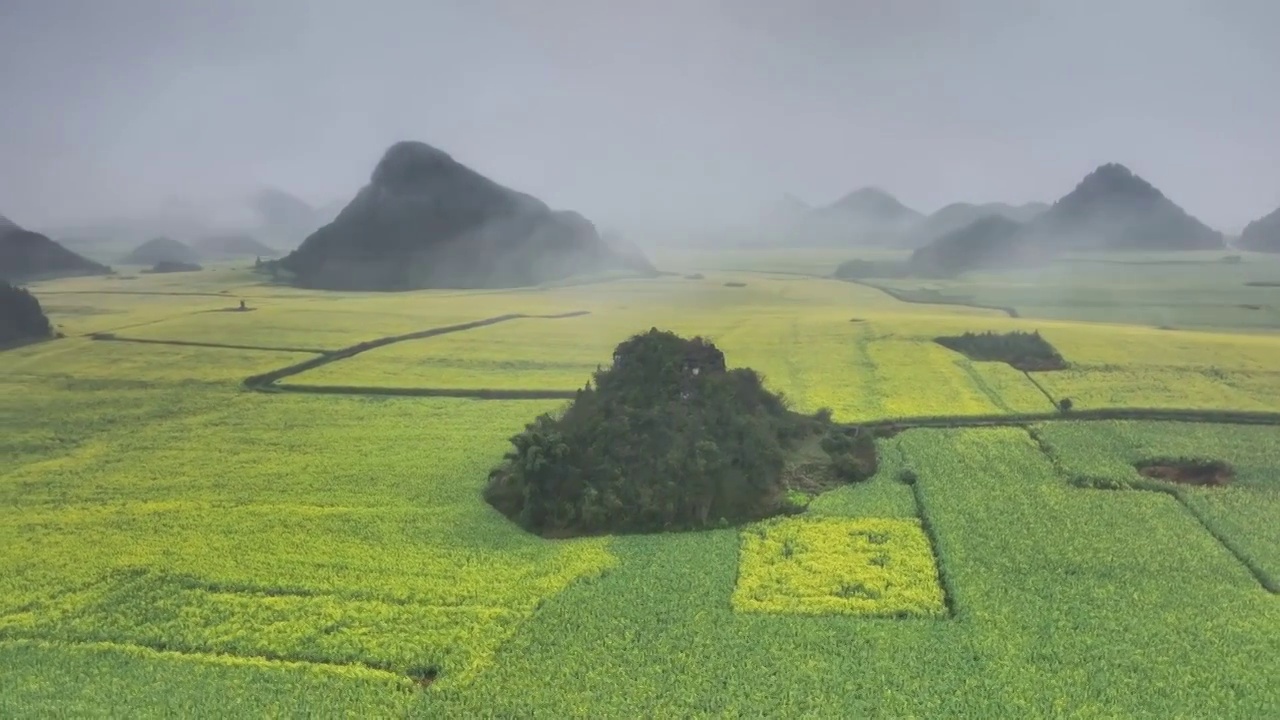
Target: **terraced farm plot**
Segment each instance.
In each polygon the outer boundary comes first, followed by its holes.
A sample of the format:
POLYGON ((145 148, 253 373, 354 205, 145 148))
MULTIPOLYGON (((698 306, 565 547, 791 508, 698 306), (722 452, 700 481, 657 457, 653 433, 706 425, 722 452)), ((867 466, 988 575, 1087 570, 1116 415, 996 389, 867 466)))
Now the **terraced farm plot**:
POLYGON ((736 610, 746 612, 795 613, 816 615, 843 614, 871 617, 943 616, 946 612, 943 595, 929 542, 918 520, 874 518, 851 519, 827 517, 811 519, 787 519, 760 524, 744 530, 738 580, 732 602, 736 610))

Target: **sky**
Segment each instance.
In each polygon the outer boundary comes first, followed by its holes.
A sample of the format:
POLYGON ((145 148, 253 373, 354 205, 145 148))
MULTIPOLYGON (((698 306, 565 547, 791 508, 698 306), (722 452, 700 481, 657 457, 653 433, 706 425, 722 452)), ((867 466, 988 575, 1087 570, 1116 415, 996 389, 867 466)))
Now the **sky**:
POLYGON ((758 217, 785 193, 822 205, 864 185, 880 186, 924 213, 955 201, 1053 201, 1102 162, 1122 162, 1209 225, 1232 232, 1280 205, 1280 4, 1272 0, 644 0, 111 0, 0 0, 0 213, 35 227, 155 210, 167 204, 213 208, 268 185, 317 203, 348 199, 365 183, 386 146, 406 138, 430 143, 493 179, 609 226, 650 229, 713 225, 758 217))

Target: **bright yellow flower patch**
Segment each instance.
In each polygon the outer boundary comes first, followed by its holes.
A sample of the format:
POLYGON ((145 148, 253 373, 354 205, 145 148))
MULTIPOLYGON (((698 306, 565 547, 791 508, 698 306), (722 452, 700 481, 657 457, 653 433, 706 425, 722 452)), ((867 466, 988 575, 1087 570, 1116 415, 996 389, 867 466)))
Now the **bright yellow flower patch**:
POLYGON ((731 602, 735 610, 745 612, 791 613, 818 615, 839 614, 888 617, 943 616, 946 612, 937 567, 927 538, 918 519, 856 518, 828 517, 772 520, 743 531, 738 580, 731 602))

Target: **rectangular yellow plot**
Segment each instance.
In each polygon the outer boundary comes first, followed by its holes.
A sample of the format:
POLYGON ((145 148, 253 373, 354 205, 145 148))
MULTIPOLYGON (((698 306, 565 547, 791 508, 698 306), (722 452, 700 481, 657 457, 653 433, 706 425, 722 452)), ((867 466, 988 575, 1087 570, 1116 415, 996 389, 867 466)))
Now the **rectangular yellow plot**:
POLYGON ((944 596, 930 543, 917 519, 819 517, 779 519, 758 524, 743 531, 738 581, 730 602, 736 611, 817 615, 840 614, 873 617, 939 617, 947 615, 944 596))

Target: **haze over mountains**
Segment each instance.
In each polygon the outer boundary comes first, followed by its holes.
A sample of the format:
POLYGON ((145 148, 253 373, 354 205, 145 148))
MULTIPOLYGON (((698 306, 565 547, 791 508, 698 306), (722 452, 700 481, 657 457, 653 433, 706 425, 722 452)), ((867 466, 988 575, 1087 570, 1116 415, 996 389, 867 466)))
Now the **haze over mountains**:
POLYGON ((27 230, 0 215, 0 279, 10 281, 24 281, 68 276, 100 274, 110 272, 109 268, 87 259, 55 242, 43 234, 27 230))
POLYGON ((989 216, 946 233, 913 254, 912 265, 926 274, 952 274, 978 268, 1004 266, 1044 260, 1065 252, 1116 251, 1169 251, 1214 250, 1225 248, 1224 236, 1181 209, 1151 184, 1122 165, 1109 162, 1087 175, 1075 188, 1044 211, 1021 223, 1006 217, 989 216))
POLYGON ((551 210, 544 202, 496 183, 453 159, 445 152, 421 142, 405 141, 392 145, 377 164, 368 183, 333 221, 308 237, 299 248, 277 263, 291 274, 296 284, 312 288, 358 290, 399 290, 433 287, 504 287, 529 285, 579 274, 615 270, 652 271, 646 260, 616 251, 601 240, 593 224, 576 212, 551 210))
POLYGON ((1257 252, 1280 253, 1280 208, 1271 213, 1250 223, 1242 232, 1238 242, 1240 248, 1257 252))

